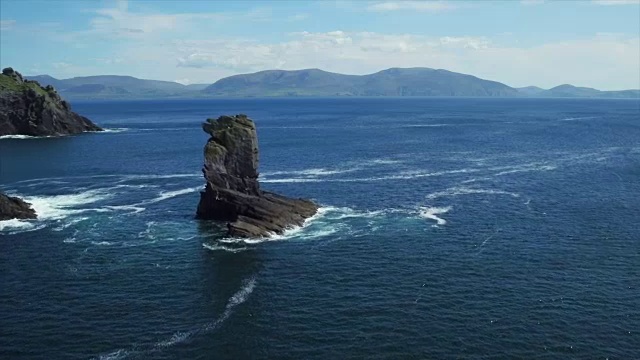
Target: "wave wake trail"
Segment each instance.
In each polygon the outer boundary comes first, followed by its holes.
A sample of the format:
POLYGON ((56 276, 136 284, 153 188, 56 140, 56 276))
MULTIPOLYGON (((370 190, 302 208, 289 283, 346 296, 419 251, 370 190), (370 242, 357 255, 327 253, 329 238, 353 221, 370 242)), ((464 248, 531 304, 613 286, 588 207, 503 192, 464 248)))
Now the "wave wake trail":
POLYGON ((92 359, 96 360, 121 360, 134 355, 146 357, 150 357, 152 353, 157 353, 175 345, 187 342, 195 336, 208 333, 216 329, 233 314, 234 309, 246 301, 254 290, 257 285, 256 275, 255 274, 244 280, 243 280, 241 288, 237 291, 229 298, 222 314, 215 320, 207 323, 193 330, 175 332, 170 337, 158 341, 152 344, 137 345, 129 349, 123 348, 103 354, 97 356, 92 359))

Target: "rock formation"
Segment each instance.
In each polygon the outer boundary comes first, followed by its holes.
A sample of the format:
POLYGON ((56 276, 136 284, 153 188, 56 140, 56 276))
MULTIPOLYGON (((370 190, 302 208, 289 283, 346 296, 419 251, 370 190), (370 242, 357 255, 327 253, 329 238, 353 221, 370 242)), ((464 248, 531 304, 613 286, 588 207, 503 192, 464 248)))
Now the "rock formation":
POLYGON ((35 211, 31 208, 30 204, 16 197, 11 197, 4 194, 0 192, 0 221, 5 220, 16 219, 34 219, 37 217, 35 211))
POLYGON ((204 149, 205 162, 203 172, 207 182, 205 191, 201 192, 201 197, 197 211, 198 218, 228 221, 228 232, 230 236, 241 237, 262 237, 281 233, 288 228, 302 225, 305 219, 314 215, 319 207, 309 200, 289 198, 261 190, 258 181, 258 144, 255 124, 245 114, 233 116, 222 116, 217 119, 209 119, 203 125, 203 130, 211 136, 204 149))
POLYGON ((52 86, 43 87, 37 82, 24 79, 21 74, 10 68, 5 68, 0 76, 0 136, 7 135, 56 136, 81 133, 87 131, 99 131, 103 130, 85 117, 71 111, 70 105, 60 97, 52 86))

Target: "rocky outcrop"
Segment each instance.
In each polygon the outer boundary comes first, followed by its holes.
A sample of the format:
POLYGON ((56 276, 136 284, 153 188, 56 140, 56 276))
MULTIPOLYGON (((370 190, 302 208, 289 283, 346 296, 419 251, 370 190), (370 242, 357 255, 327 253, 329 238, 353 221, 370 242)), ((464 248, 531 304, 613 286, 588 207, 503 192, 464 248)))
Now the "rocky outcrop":
POLYGON ((81 133, 87 131, 101 131, 102 129, 86 118, 72 111, 70 105, 60 97, 52 86, 43 87, 37 82, 24 79, 20 73, 10 68, 5 68, 0 76, 0 135, 58 136, 81 133))
POLYGON ((241 237, 262 237, 281 233, 288 228, 302 225, 306 219, 314 215, 319 207, 311 201, 302 199, 294 199, 261 190, 258 181, 258 140, 254 122, 245 115, 222 116, 217 119, 209 119, 203 125, 203 130, 211 136, 204 149, 205 162, 203 172, 207 183, 200 200, 197 211, 198 218, 228 221, 228 232, 230 236, 241 237))
POLYGON ((31 208, 30 204, 17 197, 11 197, 4 194, 0 192, 0 221, 5 220, 16 219, 34 219, 37 217, 35 211, 31 208))

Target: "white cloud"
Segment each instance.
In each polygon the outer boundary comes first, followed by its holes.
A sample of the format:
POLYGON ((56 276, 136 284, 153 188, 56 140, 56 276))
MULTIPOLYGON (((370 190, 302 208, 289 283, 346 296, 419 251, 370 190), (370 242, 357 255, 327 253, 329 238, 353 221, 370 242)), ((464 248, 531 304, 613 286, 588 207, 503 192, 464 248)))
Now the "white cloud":
POLYGON ((16 22, 15 20, 0 20, 0 30, 7 30, 11 29, 15 26, 16 22))
POLYGON ((597 5, 611 6, 620 5, 640 5, 640 0, 593 0, 592 2, 597 5))
MULTIPOLYGON (((236 26, 239 21, 265 21, 273 16, 269 8, 260 8, 244 14, 212 13, 157 14, 130 12, 126 2, 120 2, 116 7, 98 10, 88 29, 72 33, 54 32, 55 39, 67 41, 67 46, 89 46, 105 38, 111 45, 107 53, 83 66, 78 65, 49 67, 59 74, 75 76, 100 74, 106 71, 144 78, 186 82, 192 79, 199 83, 212 82, 224 76, 270 69, 320 68, 329 71, 350 74, 365 74, 392 67, 422 67, 441 68, 503 82, 512 86, 536 85, 547 88, 564 83, 607 89, 620 88, 640 88, 640 69, 640 37, 621 34, 599 34, 589 38, 567 41, 552 41, 542 45, 522 47, 512 35, 497 35, 491 38, 480 36, 433 36, 350 31, 303 32, 291 33, 279 41, 261 42, 251 39, 221 36, 213 26, 223 23, 220 28, 230 25, 236 26)), ((438 1, 432 2, 400 1, 368 3, 379 11, 407 10, 440 11, 445 9, 432 8, 433 4, 447 7, 450 3, 438 1)), ((305 14, 297 14, 292 17, 302 20, 305 14)))
POLYGON ((381 2, 372 4, 367 7, 367 10, 377 12, 385 12, 403 10, 427 12, 438 12, 456 9, 458 6, 450 2, 440 1, 389 1, 385 2, 381 2))
POLYGON ((366 32, 347 32, 338 30, 329 32, 305 32, 290 34, 290 38, 285 41, 266 44, 244 39, 227 39, 180 41, 161 49, 157 47, 141 47, 128 54, 139 60, 146 56, 164 73, 198 79, 202 82, 213 81, 220 77, 269 69, 286 69, 319 68, 329 71, 350 74, 367 74, 391 67, 423 67, 440 68, 474 75, 487 79, 500 81, 512 86, 535 85, 548 88, 564 83, 607 89, 620 88, 640 88, 640 59, 637 51, 640 46, 640 38, 608 34, 585 39, 551 43, 530 47, 503 46, 485 37, 461 36, 434 37, 406 34, 385 34, 366 32))

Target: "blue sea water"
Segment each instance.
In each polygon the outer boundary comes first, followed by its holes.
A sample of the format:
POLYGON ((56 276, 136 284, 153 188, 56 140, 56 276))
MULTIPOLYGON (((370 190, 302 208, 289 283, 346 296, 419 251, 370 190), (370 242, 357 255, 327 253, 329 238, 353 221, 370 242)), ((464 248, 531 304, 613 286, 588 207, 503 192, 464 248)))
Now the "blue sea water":
POLYGON ((519 99, 438 99, 434 98, 342 99, 263 99, 84 102, 74 103, 74 109, 110 131, 63 138, 0 139, 0 191, 26 198, 40 214, 39 221, 0 221, 0 359, 366 359, 640 359, 640 102, 635 100, 519 99), (223 237, 222 225, 193 218, 204 181, 200 173, 207 136, 199 126, 207 117, 246 112, 256 122, 259 133, 262 188, 291 196, 310 197, 324 206, 304 227, 269 239, 245 241, 223 237))

